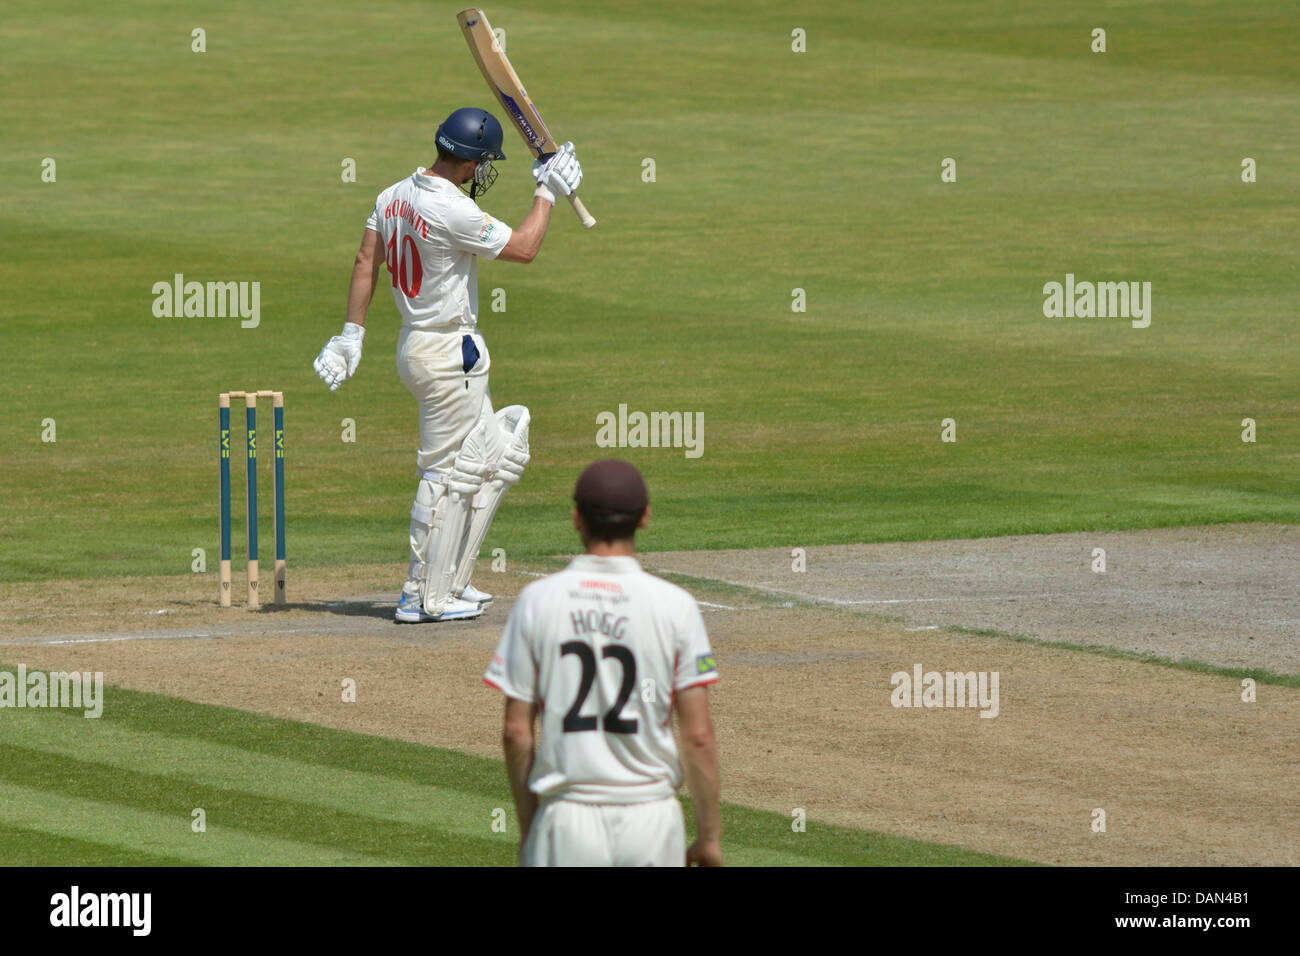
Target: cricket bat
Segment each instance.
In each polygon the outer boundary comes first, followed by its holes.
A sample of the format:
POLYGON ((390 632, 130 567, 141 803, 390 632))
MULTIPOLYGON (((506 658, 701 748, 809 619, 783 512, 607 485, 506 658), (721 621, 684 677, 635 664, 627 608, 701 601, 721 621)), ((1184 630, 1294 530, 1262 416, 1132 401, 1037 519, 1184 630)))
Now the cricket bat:
MULTIPOLYGON (((546 126, 534 104, 498 43, 482 10, 472 8, 461 11, 457 17, 471 52, 489 86, 535 157, 542 159, 558 151, 558 145, 546 126)), ((569 199, 584 228, 591 228, 597 223, 576 195, 570 194, 569 199)))

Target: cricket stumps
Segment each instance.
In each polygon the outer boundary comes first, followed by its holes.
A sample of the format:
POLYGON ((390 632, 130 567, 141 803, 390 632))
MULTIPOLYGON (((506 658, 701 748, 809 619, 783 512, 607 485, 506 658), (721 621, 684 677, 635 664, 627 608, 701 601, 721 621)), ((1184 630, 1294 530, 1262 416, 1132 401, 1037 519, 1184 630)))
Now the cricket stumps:
POLYGON ((260 607, 257 477, 257 398, 272 398, 274 421, 274 531, 275 537, 274 602, 282 605, 286 603, 285 506, 284 493, 284 401, 282 392, 267 390, 226 392, 219 395, 219 449, 220 531, 219 606, 228 607, 232 605, 231 558, 231 427, 230 412, 232 399, 243 399, 245 408, 246 474, 247 603, 250 608, 260 607))

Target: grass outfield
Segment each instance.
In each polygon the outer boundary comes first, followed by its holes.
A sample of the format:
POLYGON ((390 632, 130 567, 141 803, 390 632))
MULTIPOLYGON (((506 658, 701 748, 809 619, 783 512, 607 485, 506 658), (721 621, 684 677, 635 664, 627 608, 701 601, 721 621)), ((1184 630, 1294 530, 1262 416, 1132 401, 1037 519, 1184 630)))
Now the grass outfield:
MULTIPOLYGON (((502 763, 455 752, 155 695, 107 687, 103 716, 91 720, 72 710, 6 710, 0 724, 0 862, 6 865, 512 865, 515 861, 518 832, 502 763), (206 833, 191 831, 193 809, 206 811, 206 833), (493 813, 504 807, 509 832, 493 832, 493 813)), ((812 818, 805 833, 793 833, 789 816, 723 804, 724 848, 731 865, 1017 865, 1019 861, 867 831, 825 825, 812 818)))
MULTIPOLYGON (((1288 38, 1300 6, 1222 1, 1121 4, 1097 13, 1054 3, 941 2, 913 7, 830 0, 797 15, 785 3, 507 3, 487 10, 556 133, 577 143, 587 175, 582 192, 601 225, 586 234, 563 207, 535 265, 484 264, 480 277, 495 400, 532 407, 534 461, 498 517, 487 543, 524 558, 566 549, 565 500, 578 467, 597 456, 595 415, 617 409, 703 412, 705 452, 624 449, 648 473, 658 517, 642 544, 648 549, 835 543, 1300 518, 1294 210, 1300 202, 1300 127, 1300 66, 1288 38), (1044 319, 1041 288, 1071 272, 1081 279, 1152 281, 1152 326, 1133 330, 1124 319, 1044 319), (1089 52, 1091 28, 1107 27, 1109 53, 1089 52), (939 183, 942 158, 958 160, 958 182, 939 183), (1258 160, 1258 183, 1239 181, 1244 156, 1258 160), (507 312, 487 311, 493 287, 507 290, 507 312), (792 28, 807 30, 808 53, 790 52, 792 28), (1258 420, 1258 444, 1239 440, 1246 416, 1258 420), (938 441, 945 417, 957 419, 958 442, 938 441), (807 290, 807 312, 791 313, 792 288, 807 290), (657 182, 641 181, 643 158, 656 160, 657 182)), ((331 396, 311 371, 312 357, 341 325, 352 256, 376 192, 430 159, 434 125, 455 106, 490 100, 454 23, 455 5, 225 2, 178 7, 136 0, 105 6, 55 1, 8 12, 0 29, 5 201, 0 207, 0 338, 9 375, 0 422, 0 581, 168 573, 188 569, 194 547, 216 548, 215 394, 228 388, 275 387, 287 392, 290 563, 298 567, 350 561, 404 563, 415 437, 414 407, 392 368, 397 312, 380 289, 358 377, 331 396), (261 325, 241 330, 237 319, 155 319, 152 286, 172 278, 261 282, 261 325), (42 158, 57 160, 57 183, 40 182, 42 158), (193 28, 207 29, 207 53, 190 52, 193 28), (339 180, 344 158, 357 161, 358 182, 339 180), (44 419, 56 419, 57 443, 40 441, 44 419), (342 419, 355 419, 357 442, 341 442, 342 419)), ((529 206, 528 164, 517 136, 507 130, 507 162, 484 207, 515 223, 529 206)))

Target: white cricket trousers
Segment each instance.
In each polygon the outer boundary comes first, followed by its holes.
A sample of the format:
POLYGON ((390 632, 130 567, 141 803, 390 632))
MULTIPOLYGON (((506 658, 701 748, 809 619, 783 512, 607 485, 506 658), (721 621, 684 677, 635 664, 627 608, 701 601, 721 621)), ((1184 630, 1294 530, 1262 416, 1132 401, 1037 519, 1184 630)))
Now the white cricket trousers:
POLYGON ((600 867, 623 866, 685 866, 685 828, 680 802, 674 797, 632 804, 595 804, 559 799, 543 802, 539 807, 523 849, 522 862, 523 866, 579 866, 600 867))
POLYGON ((420 473, 449 471, 467 436, 480 421, 485 422, 489 453, 497 453, 502 442, 494 422, 488 383, 490 356, 482 336, 475 331, 464 329, 448 331, 418 331, 403 327, 398 338, 396 361, 399 376, 418 403, 420 439, 417 466, 420 473), (479 354, 476 364, 469 371, 464 370, 465 351, 464 340, 468 334, 479 354))

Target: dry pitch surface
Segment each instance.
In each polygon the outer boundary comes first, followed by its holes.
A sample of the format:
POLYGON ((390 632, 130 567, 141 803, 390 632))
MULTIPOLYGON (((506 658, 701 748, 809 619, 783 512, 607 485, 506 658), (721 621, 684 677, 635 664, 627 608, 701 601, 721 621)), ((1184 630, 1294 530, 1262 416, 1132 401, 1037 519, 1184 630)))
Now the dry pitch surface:
MULTIPOLYGON (((1084 652, 941 630, 938 625, 992 628, 1054 640, 1107 645, 1218 664, 1297 672, 1297 529, 1252 524, 1248 526, 808 549, 806 573, 792 573, 789 549, 646 555, 646 566, 720 581, 692 588, 702 602, 723 678, 713 694, 727 800, 784 813, 804 807, 810 820, 857 826, 1044 862, 1067 864, 1299 864, 1300 689, 1262 683, 1255 703, 1242 702, 1240 680, 1084 652), (987 720, 974 709, 897 709, 890 705, 890 675, 919 663, 927 670, 1000 672, 999 716, 987 720), (1107 547, 1107 575, 1090 572, 1092 547, 1107 547), (1093 809, 1107 812, 1107 833, 1091 832, 1093 809)), ((491 756, 498 754, 500 698, 480 680, 512 601, 529 574, 483 575, 478 583, 499 593, 498 603, 478 622, 403 627, 391 621, 392 588, 404 569, 394 566, 302 571, 290 577, 291 607, 218 610, 213 575, 80 582, 75 612, 50 613, 46 584, 11 585, 0 602, 0 664, 104 671, 106 683, 491 756), (343 679, 357 680, 358 702, 341 702, 343 679)))

